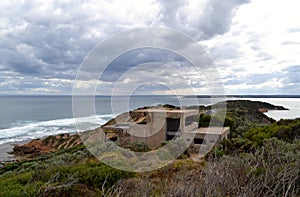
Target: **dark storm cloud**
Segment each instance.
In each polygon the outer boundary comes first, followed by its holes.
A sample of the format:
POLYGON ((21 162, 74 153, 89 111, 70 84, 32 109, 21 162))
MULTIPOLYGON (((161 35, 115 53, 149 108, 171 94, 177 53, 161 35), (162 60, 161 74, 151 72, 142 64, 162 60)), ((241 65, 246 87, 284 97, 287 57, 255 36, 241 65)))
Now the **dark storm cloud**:
MULTIPOLYGON (((44 76, 48 78, 61 76, 57 75, 57 70, 65 76, 73 77, 76 69, 87 54, 101 39, 100 37, 93 37, 91 33, 93 27, 98 27, 103 23, 109 24, 109 19, 95 20, 92 14, 81 9, 82 1, 78 1, 71 4, 55 1, 55 3, 49 3, 49 7, 44 11, 37 5, 30 1, 26 1, 17 5, 17 7, 9 7, 6 13, 9 16, 11 32, 7 33, 4 37, 0 38, 0 46, 10 46, 10 52, 0 51, 1 64, 7 66, 7 69, 20 73, 44 76), (31 48, 33 51, 24 50, 23 52, 17 49, 21 45, 25 45, 31 48), (73 73, 65 72, 73 69, 73 73)), ((193 36, 200 35, 202 39, 206 39, 229 30, 233 11, 235 7, 248 1, 237 0, 223 1, 213 0, 207 2, 196 20, 186 21, 188 16, 180 13, 180 8, 187 3, 183 1, 161 1, 161 13, 162 17, 161 21, 166 25, 170 24, 173 28, 185 30, 193 36)), ((115 32, 119 31, 112 23, 110 31, 115 32)), ((107 32, 106 28, 102 28, 101 31, 107 32)))
MULTIPOLYGON (((249 1, 247 0, 230 0, 226 1, 216 0, 209 0, 199 7, 192 7, 189 1, 169 1, 165 0, 150 1, 157 13, 151 12, 158 16, 149 17, 143 13, 136 13, 129 9, 125 17, 118 12, 124 11, 123 7, 113 8, 115 3, 108 1, 84 1, 80 0, 70 1, 48 1, 42 2, 25 0, 21 2, 7 2, 3 3, 0 15, 0 71, 8 71, 11 76, 18 75, 32 77, 32 84, 16 84, 15 88, 19 90, 41 88, 54 90, 55 85, 60 88, 59 81, 53 81, 52 87, 48 84, 40 85, 41 81, 37 79, 62 79, 73 80, 81 63, 89 52, 100 42, 114 34, 134 27, 152 24, 170 27, 187 34, 198 41, 211 38, 219 34, 223 34, 229 30, 234 12, 237 7, 249 1)), ((150 62, 174 63, 184 67, 188 64, 180 57, 161 51, 136 51, 114 61, 107 70, 102 80, 109 82, 116 80, 127 70, 139 64, 150 62)), ((94 70, 86 74, 86 79, 91 79, 90 75, 94 75, 94 70)), ((160 76, 167 76, 171 73, 161 71, 160 76)), ((172 44, 180 46, 179 39, 172 44)), ((135 76, 141 80, 146 76, 135 76)), ((151 68, 144 71, 151 74, 151 68)), ((10 87, 15 87, 12 83, 10 87)))
POLYGON ((8 70, 27 75, 38 76, 46 78, 74 78, 77 69, 80 63, 88 52, 97 42, 93 37, 90 38, 86 37, 89 33, 91 22, 87 16, 80 9, 79 4, 64 5, 60 2, 50 3, 49 8, 44 11, 37 5, 25 0, 25 3, 18 4, 17 7, 10 7, 11 12, 7 13, 10 21, 7 25, 7 31, 4 30, 6 36, 0 37, 0 45, 2 49, 6 47, 10 49, 0 51, 1 64, 8 70), (61 13, 56 15, 55 12, 57 9, 61 9, 61 13))
POLYGON ((206 5, 203 16, 204 15, 197 25, 197 29, 200 29, 201 32, 202 30, 203 38, 207 39, 219 34, 222 34, 228 31, 229 31, 231 24, 232 18, 234 11, 235 8, 242 4, 250 2, 247 0, 231 0, 227 1, 217 0, 212 0, 206 5))
POLYGON ((186 33, 192 37, 197 40, 203 40, 211 38, 219 34, 222 34, 230 30, 233 15, 236 8, 241 5, 249 2, 249 0, 229 0, 225 1, 221 0, 213 0, 207 1, 207 3, 197 9, 196 13, 185 12, 183 11, 185 6, 188 6, 188 1, 175 0, 175 1, 162 0, 160 2, 162 6, 161 15, 161 22, 165 25, 177 29, 186 33))
MULTIPOLYGON (((138 49, 130 51, 120 56, 111 63, 107 68, 100 79, 100 80, 113 82, 118 80, 122 74, 126 73, 128 70, 140 65, 141 64, 152 62, 158 62, 164 64, 168 64, 171 62, 175 62, 179 63, 182 67, 189 63, 182 57, 172 52, 165 50, 161 49, 149 48, 144 48, 142 49, 138 49)), ((153 69, 150 67, 144 72, 149 74, 150 76, 153 72, 153 69)), ((166 70, 161 70, 161 74, 168 76, 169 73, 166 73, 166 70)), ((136 77, 141 77, 137 75, 136 77)))

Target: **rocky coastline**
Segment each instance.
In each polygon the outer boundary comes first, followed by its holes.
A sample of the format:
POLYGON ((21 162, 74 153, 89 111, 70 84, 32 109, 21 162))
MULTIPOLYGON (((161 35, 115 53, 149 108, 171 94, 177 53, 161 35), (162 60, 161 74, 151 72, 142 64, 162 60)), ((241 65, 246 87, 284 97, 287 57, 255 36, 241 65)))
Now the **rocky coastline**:
MULTIPOLYGON (((35 139, 29 142, 23 142, 16 144, 7 144, 3 146, 3 152, 5 153, 6 157, 1 160, 2 166, 6 163, 10 163, 16 161, 33 158, 41 155, 51 153, 56 151, 60 149, 65 149, 75 147, 82 144, 79 134, 72 134, 64 133, 59 135, 50 136, 40 139, 35 139)), ((263 114, 265 112, 269 110, 288 110, 281 106, 276 106, 268 103, 243 100, 237 100, 235 101, 227 101, 227 113, 243 113, 243 116, 247 117, 249 121, 254 122, 258 122, 263 123, 267 125, 275 121, 263 114)), ((108 121, 105 125, 115 124, 116 120, 120 123, 128 121, 128 115, 132 115, 134 111, 121 114, 118 116, 108 121)), ((208 110, 215 106, 210 106, 206 107, 202 106, 199 106, 199 109, 203 109, 208 110)), ((174 106, 167 105, 163 106, 169 108, 174 108, 174 106)), ((98 128, 92 131, 92 132, 97 130, 98 128)), ((149 108, 148 106, 143 108, 149 108)), ((218 105, 223 103, 219 103, 218 105)))

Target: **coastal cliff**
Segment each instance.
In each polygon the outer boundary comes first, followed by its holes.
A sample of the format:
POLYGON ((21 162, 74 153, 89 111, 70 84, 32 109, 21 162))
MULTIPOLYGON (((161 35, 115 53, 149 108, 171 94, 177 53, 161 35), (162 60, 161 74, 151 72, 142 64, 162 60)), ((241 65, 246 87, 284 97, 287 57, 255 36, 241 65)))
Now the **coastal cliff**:
MULTIPOLYGON (((276 196, 300 196, 300 173, 299 168, 300 160, 299 156, 300 144, 299 140, 300 132, 300 119, 276 121, 265 116, 260 109, 285 109, 280 107, 247 101, 233 101, 228 103, 225 124, 229 124, 233 129, 232 138, 224 141, 210 152, 204 161, 199 163, 193 161, 187 157, 183 157, 164 167, 153 171, 136 173, 119 170, 108 166, 96 159, 85 147, 80 140, 79 135, 62 134, 34 140, 26 144, 14 147, 14 153, 22 157, 22 161, 7 164, 0 169, 0 196, 123 196, 182 196, 182 194, 189 196, 267 196, 271 195, 276 196)), ((84 132, 88 138, 97 138, 98 129, 84 132)), ((126 113, 115 117, 127 122, 126 113)), ((113 124, 117 119, 112 119, 106 124, 113 124)), ((202 105, 195 108, 203 109, 202 105)), ((137 122, 142 119, 136 117, 137 122)), ((209 106, 204 108, 209 111, 209 106)), ((202 119, 206 121, 210 119, 202 119)))
POLYGON ((13 154, 19 158, 24 158, 22 159, 29 158, 33 158, 38 156, 44 154, 50 153, 60 149, 65 149, 74 147, 82 144, 79 135, 76 134, 72 135, 65 133, 67 134, 60 134, 53 136, 49 136, 43 139, 35 139, 23 145, 15 145, 13 149, 13 154))
MULTIPOLYGON (((250 128, 253 124, 266 125, 272 124, 276 121, 264 114, 263 114, 261 109, 270 110, 288 110, 281 106, 276 106, 268 103, 255 101, 241 100, 235 100, 233 101, 227 101, 227 117, 232 120, 231 125, 224 125, 227 126, 231 126, 232 131, 240 134, 244 131, 249 127, 250 128)), ((32 141, 23 145, 15 145, 12 153, 20 159, 33 158, 37 156, 53 152, 60 149, 65 149, 75 147, 82 144, 79 134, 59 134, 54 136, 49 136, 45 138, 32 140, 32 141)), ((135 110, 121 114, 114 118, 110 120, 102 126, 112 125, 116 123, 125 123, 131 121, 140 122, 144 120, 140 117, 140 113, 135 113, 135 110)), ((158 108, 164 108, 170 110, 174 109, 178 109, 178 107, 170 105, 159 105, 157 106, 145 107, 137 109, 158 108)), ((206 107, 202 106, 196 107, 203 111, 204 110, 209 110, 225 103, 218 103, 218 104, 206 107)), ((99 128, 90 131, 86 131, 89 137, 91 135, 96 135, 99 128)), ((205 120, 209 123, 209 119, 205 120)))

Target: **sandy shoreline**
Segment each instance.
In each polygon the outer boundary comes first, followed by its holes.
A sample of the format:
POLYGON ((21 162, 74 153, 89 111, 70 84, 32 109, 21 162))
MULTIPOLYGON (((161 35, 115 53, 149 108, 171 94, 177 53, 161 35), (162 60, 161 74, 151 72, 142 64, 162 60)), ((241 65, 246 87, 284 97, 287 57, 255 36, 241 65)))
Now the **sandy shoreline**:
POLYGON ((5 162, 10 162, 16 160, 16 157, 14 155, 10 154, 7 153, 14 151, 13 150, 14 145, 18 144, 19 145, 25 144, 26 143, 30 141, 31 140, 27 140, 25 141, 15 142, 11 143, 11 142, 3 144, 0 145, 0 163, 5 162))

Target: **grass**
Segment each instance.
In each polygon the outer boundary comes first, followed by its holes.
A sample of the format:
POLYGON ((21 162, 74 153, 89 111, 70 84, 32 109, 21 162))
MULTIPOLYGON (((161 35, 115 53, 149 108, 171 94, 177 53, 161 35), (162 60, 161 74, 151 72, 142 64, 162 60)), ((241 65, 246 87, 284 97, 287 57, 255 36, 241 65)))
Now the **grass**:
POLYGON ((70 149, 65 149, 30 160, 10 164, 3 168, 0 177, 0 196, 51 196, 63 196, 66 194, 72 194, 77 195, 81 192, 84 196, 88 193, 99 194, 112 186, 121 179, 127 178, 135 176, 135 173, 118 170, 110 167, 100 162, 91 156, 88 151, 81 146, 78 146, 70 149))

